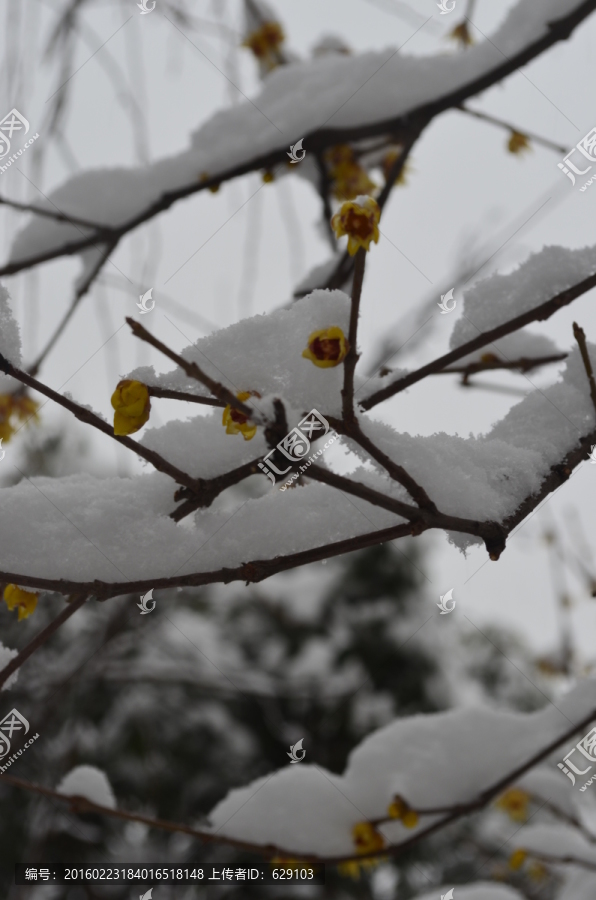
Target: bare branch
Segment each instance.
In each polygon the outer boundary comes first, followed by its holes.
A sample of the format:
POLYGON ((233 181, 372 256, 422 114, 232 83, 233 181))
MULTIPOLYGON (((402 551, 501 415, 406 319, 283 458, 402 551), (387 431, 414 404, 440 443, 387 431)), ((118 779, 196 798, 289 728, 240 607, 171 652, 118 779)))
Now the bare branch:
POLYGON ((66 622, 87 600, 87 595, 82 595, 77 597, 73 597, 58 616, 53 620, 14 657, 0 672, 0 690, 13 673, 17 671, 30 656, 50 638, 59 627, 66 622))
POLYGON ((458 360, 505 336, 518 330, 534 321, 543 321, 549 318, 560 309, 591 289, 596 285, 596 273, 536 307, 478 336, 446 354, 400 378, 359 402, 362 409, 369 410, 379 403, 400 392, 428 376, 437 373, 458 360))
POLYGON ((135 336, 159 350, 183 369, 188 376, 194 378, 208 388, 216 398, 247 416, 250 419, 255 420, 255 411, 237 399, 235 395, 222 384, 209 377, 195 362, 189 362, 169 348, 162 342, 145 329, 141 324, 130 317, 125 318, 135 336))
POLYGON ((97 260, 90 270, 85 278, 78 287, 70 306, 46 345, 28 371, 33 376, 37 375, 43 362, 64 331, 79 304, 81 300, 86 294, 109 256, 115 248, 116 244, 113 242, 105 245, 97 260))
MULTIPOLYGON (((544 35, 511 57, 504 56, 503 61, 480 76, 434 100, 412 108, 388 120, 341 128, 323 128, 304 137, 310 152, 320 152, 334 145, 387 134, 401 135, 415 129, 421 131, 432 119, 448 109, 461 106, 464 101, 499 82, 560 41, 568 39, 578 25, 596 9, 596 0, 586 0, 568 14, 551 22, 544 35)), ((284 146, 225 170, 207 178, 164 193, 124 223, 94 234, 7 264, 0 269, 0 277, 18 272, 57 257, 76 254, 98 242, 112 239, 116 241, 148 220, 168 209, 179 200, 256 170, 271 169, 286 162, 287 145, 284 146)))
POLYGON ((542 137, 532 132, 528 132, 525 128, 519 128, 501 119, 483 112, 478 111, 462 105, 455 108, 459 111, 476 118, 490 123, 511 132, 515 131, 521 133, 535 143, 539 144, 564 155, 568 152, 568 148, 557 144, 547 138, 542 137))
POLYGON ((344 382, 342 390, 342 411, 344 423, 349 424, 355 422, 354 405, 354 373, 359 356, 357 350, 357 342, 358 320, 367 252, 364 247, 360 247, 355 255, 350 318, 348 340, 348 351, 344 361, 344 382))
POLYGON ((583 329, 574 322, 573 325, 573 332, 579 347, 581 356, 588 379, 591 398, 596 411, 596 383, 594 379, 594 375, 587 347, 585 333, 583 329))

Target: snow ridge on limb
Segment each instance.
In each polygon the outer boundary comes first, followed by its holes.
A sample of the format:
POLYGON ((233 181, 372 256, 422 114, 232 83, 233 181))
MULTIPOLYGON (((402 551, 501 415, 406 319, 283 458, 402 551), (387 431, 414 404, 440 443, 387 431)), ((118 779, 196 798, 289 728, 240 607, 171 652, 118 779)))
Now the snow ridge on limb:
POLYGON ((333 56, 282 66, 269 75, 254 103, 248 102, 218 113, 192 136, 191 149, 138 170, 120 168, 79 173, 51 194, 50 201, 39 206, 79 220, 97 222, 97 228, 91 231, 45 217, 34 218, 16 237, 9 262, 0 269, 0 276, 14 273, 59 256, 76 254, 100 242, 115 241, 187 196, 255 170, 268 169, 285 162, 289 143, 302 135, 311 151, 318 153, 335 144, 383 134, 422 128, 436 116, 495 84, 561 40, 567 39, 576 27, 596 9, 596 0, 520 0, 490 39, 468 49, 465 55, 419 59, 391 50, 349 57, 333 56), (203 181, 198 180, 203 172, 209 173, 203 181))

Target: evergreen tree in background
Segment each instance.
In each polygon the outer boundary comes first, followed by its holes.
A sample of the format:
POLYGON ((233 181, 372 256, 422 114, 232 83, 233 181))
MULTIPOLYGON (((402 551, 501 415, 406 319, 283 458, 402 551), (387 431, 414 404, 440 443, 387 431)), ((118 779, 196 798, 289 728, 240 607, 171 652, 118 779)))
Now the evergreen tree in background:
MULTIPOLYGON (((424 582, 419 546, 411 543, 402 554, 391 543, 280 576, 256 588, 212 588, 158 592, 155 614, 140 617, 134 596, 87 605, 83 614, 74 618, 23 668, 16 686, 1 699, 23 712, 41 737, 10 773, 52 787, 75 765, 92 764, 106 772, 121 808, 197 826, 228 791, 288 764, 289 746, 302 738, 306 763, 341 773, 350 752, 369 733, 400 716, 439 711, 460 701, 451 684, 470 684, 488 701, 526 709, 543 703, 506 656, 525 654, 504 632, 462 637, 453 622, 440 618, 424 582), (434 628, 446 635, 438 652, 434 628), (457 662, 457 680, 449 669, 457 662)), ((55 861, 76 865, 138 863, 189 865, 212 862, 235 866, 261 860, 220 845, 202 846, 191 838, 90 815, 75 815, 57 804, 11 788, 10 811, 0 822, 0 842, 7 856, 40 866, 55 861)), ((392 863, 386 863, 354 880, 328 868, 326 886, 309 889, 312 897, 375 897, 405 900, 443 875, 463 880, 475 874, 479 857, 468 825, 459 827, 392 863)), ((62 601, 45 595, 32 622, 18 624, 4 606, 0 611, 2 630, 8 646, 19 646, 57 614, 62 601)), ((55 900, 85 900, 103 896, 129 900, 131 887, 54 887, 55 900)), ((35 475, 41 459, 44 473, 52 470, 51 458, 61 450, 50 441, 42 454, 30 453, 23 471, 35 475)), ((156 900, 210 896, 210 889, 161 886, 156 900)), ((35 899, 36 888, 10 887, 9 872, 3 896, 35 899)), ((262 888, 227 886, 225 895, 260 896, 262 888)), ((269 887, 267 896, 290 896, 293 889, 269 887)))

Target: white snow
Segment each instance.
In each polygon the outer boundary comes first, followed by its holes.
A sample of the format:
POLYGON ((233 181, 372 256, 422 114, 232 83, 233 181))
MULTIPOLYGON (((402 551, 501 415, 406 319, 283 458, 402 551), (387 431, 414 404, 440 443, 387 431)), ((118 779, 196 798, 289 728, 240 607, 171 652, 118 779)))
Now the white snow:
MULTIPOLYGON (((10 301, 9 291, 0 282, 0 353, 15 366, 20 367, 22 363, 21 350, 21 339, 19 326, 13 316, 10 301)), ((0 372, 0 393, 13 393, 21 384, 11 377, 0 372)))
POLYGON ((116 809, 116 801, 113 791, 105 773, 96 767, 88 765, 81 765, 72 769, 61 781, 57 787, 56 791, 67 796, 81 796, 99 805, 112 809, 116 809))
MULTIPOLYGON (((18 655, 18 651, 4 646, 0 641, 0 670, 6 667, 13 658, 18 655)), ((1 690, 7 690, 13 686, 18 677, 19 672, 17 670, 9 677, 3 686, 1 690)))
MULTIPOLYGON (((360 820, 382 818, 396 793, 417 809, 441 807, 472 801, 483 791, 568 730, 570 722, 578 721, 593 709, 595 681, 589 679, 553 705, 529 714, 476 708, 402 718, 371 734, 351 753, 344 775, 336 775, 308 762, 308 745, 305 763, 288 766, 229 793, 209 814, 210 826, 221 834, 262 844, 272 844, 289 852, 315 854, 320 856, 355 855, 350 830, 360 820)), ((416 833, 395 822, 379 827, 388 839, 398 842, 416 833)), ((432 821, 434 817, 424 817, 418 829, 432 821)))
POLYGON ((592 864, 596 864, 596 844, 590 842, 577 830, 564 823, 558 824, 539 824, 526 826, 519 831, 512 840, 516 848, 527 850, 530 855, 534 853, 538 857, 544 856, 562 860, 569 859, 592 864))
MULTIPOLYGON (((522 895, 512 888, 507 886, 489 882, 480 881, 475 883, 467 885, 459 885, 455 886, 455 891, 453 895, 453 900, 522 900, 522 895)), ((449 888, 453 888, 453 885, 446 885, 420 895, 416 895, 415 900, 439 900, 439 898, 448 892, 449 888)))
MULTIPOLYGON (((343 366, 320 368, 301 356, 311 332, 338 325, 347 335, 349 324, 350 299, 341 291, 316 290, 289 309, 281 309, 267 315, 256 315, 200 339, 179 353, 187 360, 195 361, 207 374, 235 392, 254 390, 261 394, 283 396, 293 408, 305 412, 313 408, 339 415, 341 408, 340 390, 343 383, 343 366)), ((127 376, 153 386, 209 396, 209 391, 178 367, 158 376, 150 366, 136 369, 127 376)), ((253 398, 255 405, 259 409, 259 398, 253 398)), ((245 443, 238 435, 235 442, 245 443)), ((255 445, 256 438, 246 446, 255 445)))
MULTIPOLYGON (((535 253, 508 275, 496 273, 472 286, 463 296, 463 313, 455 324, 450 341, 451 349, 455 348, 491 329, 534 308, 596 272, 596 247, 588 247, 576 250, 555 246, 548 246, 535 253)), ((488 352, 494 348, 487 346, 483 352, 488 352)))
MULTIPOLYGON (((493 35, 459 54, 438 54, 431 57, 414 57, 390 47, 380 51, 348 56, 334 54, 281 66, 267 76, 257 97, 216 114, 192 135, 189 149, 138 169, 105 169, 78 173, 52 193, 44 204, 88 220, 116 226, 132 218, 166 193, 191 185, 205 172, 213 176, 275 150, 285 150, 302 136, 308 152, 308 135, 321 127, 342 128, 386 121, 436 99, 478 78, 544 35, 550 23, 578 8, 582 0, 520 0, 493 35)), ((86 229, 35 216, 15 238, 10 260, 17 260, 79 240, 86 229)))

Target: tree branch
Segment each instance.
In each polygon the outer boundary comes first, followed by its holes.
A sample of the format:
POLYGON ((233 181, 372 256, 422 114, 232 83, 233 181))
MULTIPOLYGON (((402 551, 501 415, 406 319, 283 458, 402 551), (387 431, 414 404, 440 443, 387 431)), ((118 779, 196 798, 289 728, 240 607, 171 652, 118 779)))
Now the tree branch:
MULTIPOLYGON (((79 796, 69 797, 52 790, 9 775, 0 775, 0 782, 68 803, 74 812, 92 812, 129 821, 138 821, 153 827, 168 831, 186 833, 206 843, 215 842, 233 846, 269 857, 279 855, 303 861, 311 861, 316 864, 338 864, 356 859, 360 861, 388 856, 397 857, 425 838, 464 816, 481 810, 513 783, 556 750, 579 731, 587 727, 596 717, 596 707, 589 714, 526 761, 482 792, 474 800, 444 808, 414 810, 421 816, 447 813, 443 818, 399 844, 390 844, 380 850, 356 855, 356 850, 347 856, 322 857, 272 845, 251 844, 219 834, 192 829, 188 826, 164 820, 151 818, 101 806, 79 796)), ((390 820, 385 819, 369 820, 372 824, 380 824, 390 820)))
POLYGON ((126 317, 126 321, 137 338, 146 342, 157 349, 178 365, 190 377, 195 379, 207 387, 216 398, 247 416, 251 420, 255 421, 259 414, 255 415, 255 410, 241 402, 235 395, 222 384, 209 377, 195 362, 189 362, 169 348, 162 342, 145 329, 141 324, 130 317, 126 317))
MULTIPOLYGON (((304 136, 311 153, 320 152, 339 143, 345 143, 385 134, 401 134, 414 126, 421 130, 435 117, 448 109, 460 106, 466 100, 482 92, 522 67, 561 40, 567 40, 578 25, 596 9, 596 0, 586 0, 568 14, 550 23, 545 34, 513 56, 474 79, 439 98, 412 108, 389 119, 357 126, 338 128, 323 128, 304 136)), ((58 247, 46 250, 21 260, 8 263, 0 269, 0 277, 15 273, 60 256, 76 254, 97 242, 112 238, 116 241, 148 220, 168 209, 179 200, 256 170, 270 169, 286 161, 287 145, 226 169, 201 181, 197 181, 174 190, 167 190, 145 208, 120 225, 105 230, 58 247)))
POLYGON ((536 307, 478 336, 446 354, 400 378, 361 401, 359 405, 365 410, 369 410, 381 402, 413 385, 429 375, 437 373, 458 360, 479 349, 521 328, 534 321, 543 321, 549 318, 560 309, 591 289, 596 285, 596 273, 536 307))
POLYGON ((344 361, 344 382, 342 390, 342 411, 344 423, 349 424, 355 422, 354 405, 354 373, 359 356, 357 350, 357 342, 358 320, 367 252, 364 247, 360 247, 355 255, 354 264, 354 276, 352 288, 351 305, 348 339, 348 351, 344 361))
POLYGON ((53 620, 16 655, 0 672, 0 690, 13 673, 17 671, 28 658, 52 636, 54 632, 76 612, 87 600, 87 595, 83 595, 71 599, 71 601, 54 620, 53 620))
POLYGON ((596 411, 596 385, 592 366, 587 347, 585 333, 583 329, 574 322, 573 329, 574 336, 579 346, 580 352, 588 380, 591 399, 596 411))

